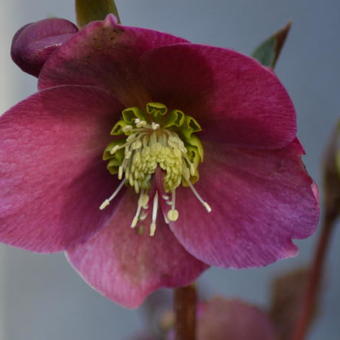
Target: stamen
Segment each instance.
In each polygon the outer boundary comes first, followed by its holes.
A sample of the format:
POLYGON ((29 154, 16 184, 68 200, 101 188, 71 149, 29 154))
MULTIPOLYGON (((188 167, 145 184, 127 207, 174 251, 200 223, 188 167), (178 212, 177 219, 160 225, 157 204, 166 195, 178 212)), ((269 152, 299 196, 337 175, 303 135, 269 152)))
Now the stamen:
POLYGON ((172 222, 173 222, 177 220, 179 216, 179 213, 177 209, 175 209, 176 196, 176 192, 174 189, 172 192, 171 204, 171 208, 168 212, 167 215, 167 219, 172 222))
POLYGON ((113 193, 108 199, 104 200, 104 201, 99 208, 101 210, 105 209, 110 203, 118 194, 124 185, 125 184, 125 180, 123 180, 116 189, 113 193))
POLYGON ((154 236, 155 234, 156 228, 156 224, 158 209, 158 192, 156 191, 153 201, 152 215, 152 219, 150 227, 150 236, 154 236))
POLYGON ((152 130, 157 130, 160 126, 158 123, 152 122, 151 126, 152 130))
POLYGON ((124 133, 130 132, 133 128, 131 125, 127 125, 123 127, 122 130, 124 133))
POLYGON ((137 210, 131 224, 131 228, 135 228, 138 223, 139 220, 141 220, 141 215, 142 207, 143 209, 146 205, 149 199, 148 195, 147 194, 146 195, 144 190, 142 190, 139 197, 138 201, 137 210))
POLYGON ((189 185, 190 188, 195 196, 205 208, 209 213, 212 211, 212 210, 209 204, 202 199, 202 198, 196 190, 190 181, 188 181, 189 185))

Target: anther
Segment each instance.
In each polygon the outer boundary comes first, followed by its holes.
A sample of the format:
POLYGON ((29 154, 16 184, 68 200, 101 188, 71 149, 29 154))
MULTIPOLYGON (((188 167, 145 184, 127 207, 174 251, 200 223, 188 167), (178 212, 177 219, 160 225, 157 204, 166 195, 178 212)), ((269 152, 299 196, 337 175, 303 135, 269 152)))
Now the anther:
POLYGON ((102 203, 99 208, 101 210, 105 209, 110 203, 118 194, 124 185, 125 181, 126 180, 123 180, 116 189, 111 196, 102 203))
POLYGON ((133 127, 131 125, 127 125, 123 127, 122 130, 125 134, 126 133, 132 131, 133 127))
POLYGON ((189 185, 190 188, 195 196, 203 206, 204 206, 208 213, 209 213, 213 210, 212 209, 209 204, 202 199, 202 198, 191 183, 192 182, 188 181, 189 185))
POLYGON ((158 123, 152 122, 151 126, 152 130, 157 130, 160 126, 158 123))

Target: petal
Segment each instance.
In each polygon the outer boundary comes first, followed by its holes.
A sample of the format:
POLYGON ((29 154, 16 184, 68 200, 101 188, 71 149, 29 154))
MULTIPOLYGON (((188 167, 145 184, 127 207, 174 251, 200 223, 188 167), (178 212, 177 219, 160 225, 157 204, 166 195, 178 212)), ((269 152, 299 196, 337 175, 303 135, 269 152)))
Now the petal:
POLYGON ((250 340, 273 340, 277 339, 277 335, 268 315, 258 308, 239 300, 229 300, 222 298, 214 298, 201 306, 201 311, 198 318, 197 336, 198 340, 204 340, 208 339, 217 340, 250 340))
POLYGON ((31 250, 48 252, 60 250, 73 243, 87 238, 105 222, 112 212, 112 208, 105 211, 99 211, 98 207, 112 191, 116 182, 106 169, 105 163, 101 159, 103 150, 110 140, 110 130, 115 122, 115 113, 120 110, 120 106, 115 100, 100 89, 70 86, 46 90, 32 96, 17 105, 0 117, 0 241, 31 250))
POLYGON ((14 62, 24 71, 37 77, 43 65, 51 54, 64 43, 70 39, 79 29, 71 22, 64 19, 52 18, 39 21, 25 26, 16 33, 13 39, 11 49, 11 55, 14 62))
POLYGON ((292 243, 291 238, 304 238, 314 233, 318 220, 319 212, 318 201, 315 195, 315 186, 305 170, 300 157, 301 149, 295 141, 284 149, 273 151, 241 149, 213 144, 206 144, 206 158, 200 169, 201 178, 195 186, 200 194, 212 206, 212 212, 208 214, 189 189, 179 188, 177 196, 177 205, 180 215, 178 222, 171 224, 171 228, 182 245, 194 256, 206 263, 218 266, 239 268, 261 266, 269 264, 279 259, 294 256, 298 248, 292 243))
POLYGON ((293 105, 286 91, 274 73, 259 64, 256 60, 231 50, 214 47, 192 44, 179 44, 155 49, 147 53, 142 58, 144 85, 152 95, 153 100, 165 103, 170 107, 180 109, 196 118, 203 128, 203 135, 208 139, 229 143, 234 145, 241 146, 271 149, 285 146, 295 138, 296 132, 296 119, 293 105))
POLYGON ((117 25, 113 16, 109 15, 105 21, 92 22, 82 30, 70 41, 61 48, 46 64, 40 75, 39 88, 45 88, 57 85, 70 84, 95 85, 114 92, 116 97, 127 106, 144 105, 150 99, 140 83, 139 76, 139 58, 145 51, 161 46, 186 41, 167 34, 145 29, 117 25))
MULTIPOLYGON (((173 287, 190 284, 207 266, 186 252, 176 239, 163 221, 163 217, 159 217, 155 237, 150 237, 147 230, 142 234, 130 228, 137 204, 137 195, 130 189, 125 193, 107 226, 99 232, 91 239, 82 245, 79 245, 68 251, 68 256, 70 261, 88 283, 111 300, 130 308, 136 307, 141 304, 146 296, 156 289, 163 287, 173 287)), ((148 228, 151 219, 146 219, 144 225, 148 228)))

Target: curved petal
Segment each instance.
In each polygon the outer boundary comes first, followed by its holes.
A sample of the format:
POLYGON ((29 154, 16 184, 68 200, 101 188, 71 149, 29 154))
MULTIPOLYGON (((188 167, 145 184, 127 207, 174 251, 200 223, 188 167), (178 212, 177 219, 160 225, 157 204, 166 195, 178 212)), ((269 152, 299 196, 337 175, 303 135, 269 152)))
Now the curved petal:
MULTIPOLYGON (((99 232, 91 239, 83 244, 68 250, 68 258, 75 268, 90 285, 110 299, 129 308, 134 308, 141 304, 146 296, 156 289, 163 287, 174 287, 188 284, 194 280, 207 266, 186 252, 163 221, 163 217, 158 217, 156 233, 154 237, 150 237, 147 230, 142 233, 130 228, 137 204, 137 196, 132 190, 128 190, 120 201, 116 210, 107 226, 99 232)), ((148 217, 143 224, 147 227, 151 221, 148 217)))
POLYGON ((199 313, 197 327, 197 336, 198 340, 204 340, 208 339, 217 340, 223 340, 227 339, 234 340, 273 340, 278 339, 275 328, 268 315, 258 308, 239 300, 229 300, 222 298, 215 298, 201 305, 201 310, 199 313))
POLYGON ((24 71, 34 76, 38 76, 43 65, 51 54, 59 47, 73 36, 79 29, 71 22, 65 19, 51 18, 29 24, 20 29, 15 35, 12 42, 11 51, 11 55, 14 62, 24 71))
POLYGON ((213 144, 206 144, 206 158, 200 169, 201 180, 195 186, 200 194, 212 206, 212 212, 208 213, 193 195, 189 189, 179 188, 177 196, 177 207, 180 213, 179 221, 171 224, 171 228, 179 241, 191 254, 207 264, 219 266, 239 268, 261 266, 269 264, 279 259, 294 256, 298 250, 290 239, 297 238, 304 238, 314 233, 318 220, 319 212, 318 201, 315 195, 315 186, 305 170, 300 157, 301 149, 295 141, 284 149, 273 151, 239 149, 213 144))
POLYGON ((105 211, 99 211, 100 204, 112 191, 116 182, 106 169, 105 163, 101 159, 103 150, 110 140, 110 130, 115 122, 115 115, 120 109, 120 104, 100 89, 72 86, 67 86, 46 90, 32 96, 12 108, 0 118, 0 241, 31 250, 49 252, 61 250, 73 243, 85 239, 102 226, 112 212, 112 208, 105 211))
POLYGON ((146 51, 157 47, 186 41, 167 34, 145 29, 121 26, 117 24, 113 16, 109 15, 105 20, 91 23, 83 29, 57 52, 45 65, 39 78, 39 85, 41 89, 58 85, 71 84, 93 85, 104 88, 114 93, 117 98, 127 106, 140 105, 144 107, 145 103, 150 99, 139 81, 139 58, 146 51))
POLYGON ((259 64, 256 60, 231 50, 195 44, 177 44, 177 45, 162 47, 151 51, 144 55, 142 61, 144 82, 154 101, 162 102, 173 108, 181 109, 188 114, 193 115, 202 126, 204 138, 244 147, 272 149, 285 146, 296 137, 296 119, 293 105, 286 91, 274 73, 259 64))

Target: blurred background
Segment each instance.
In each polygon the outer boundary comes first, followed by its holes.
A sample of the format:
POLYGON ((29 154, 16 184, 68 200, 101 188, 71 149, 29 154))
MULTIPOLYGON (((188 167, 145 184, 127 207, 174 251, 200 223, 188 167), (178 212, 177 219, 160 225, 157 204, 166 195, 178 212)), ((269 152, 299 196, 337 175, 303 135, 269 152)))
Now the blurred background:
MULTIPOLYGON (((232 48, 248 55, 264 39, 292 19, 293 25, 290 35, 277 66, 276 71, 292 97, 298 113, 299 136, 305 147, 307 154, 304 160, 309 171, 317 183, 321 184, 321 167, 324 149, 340 113, 340 45, 339 41, 340 25, 340 2, 336 0, 287 0, 283 1, 263 0, 185 0, 164 1, 160 0, 116 0, 122 21, 126 25, 140 26, 167 32, 184 37, 194 42, 232 48)), ((126 339, 135 332, 143 328, 143 318, 140 310, 127 310, 105 299, 86 285, 70 267, 62 254, 40 255, 0 245, 0 340, 91 340, 96 339, 107 340, 126 339)), ((20 71, 11 61, 9 55, 11 37, 24 24, 51 16, 67 18, 74 21, 73 0, 16 0, 2 1, 0 7, 0 113, 35 91, 36 80, 20 71)), ((266 268, 234 271, 212 268, 199 279, 199 284, 208 296, 218 295, 240 297, 265 307, 268 303, 270 281, 279 274, 309 263, 317 235, 309 239, 298 242, 301 254, 296 258, 282 261, 266 268)), ((339 340, 340 325, 340 247, 340 232, 336 230, 328 257, 327 274, 319 317, 314 325, 309 339, 339 340)))

